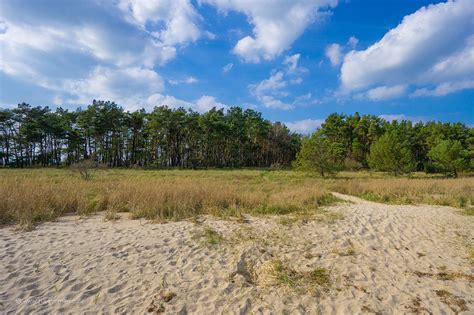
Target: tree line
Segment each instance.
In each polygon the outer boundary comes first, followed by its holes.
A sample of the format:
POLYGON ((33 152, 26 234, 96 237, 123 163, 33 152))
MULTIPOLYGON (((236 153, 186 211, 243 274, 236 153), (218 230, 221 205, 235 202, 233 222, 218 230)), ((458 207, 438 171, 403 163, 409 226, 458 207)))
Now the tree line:
POLYGON ((214 108, 202 114, 182 108, 173 109, 165 106, 155 107, 153 111, 148 113, 144 109, 131 112, 125 111, 114 102, 94 100, 86 109, 69 110, 58 107, 54 112, 48 107, 34 107, 23 102, 13 109, 0 109, 0 164, 4 166, 23 167, 70 165, 85 160, 110 167, 173 167, 188 168, 223 167, 255 167, 286 166, 290 165, 300 147, 300 137, 279 122, 273 123, 262 118, 261 114, 253 110, 234 107, 227 110, 214 108))
POLYGON ((36 107, 23 103, 12 109, 0 109, 0 165, 16 167, 52 166, 71 165, 85 160, 110 167, 168 167, 191 168, 224 167, 236 168, 245 167, 284 167, 292 165, 300 169, 315 171, 323 175, 344 169, 349 170, 369 169, 393 172, 398 174, 414 171, 441 172, 455 176, 460 171, 473 167, 474 143, 474 130, 461 123, 394 121, 389 122, 375 115, 355 115, 331 114, 311 136, 304 136, 291 132, 284 124, 263 119, 260 112, 233 106, 227 110, 214 108, 204 113, 200 113, 182 108, 173 109, 165 106, 155 107, 150 113, 144 110, 126 111, 112 101, 94 101, 87 108, 71 111, 60 107, 53 111, 48 107, 36 107))
POLYGON ((374 115, 360 115, 356 113, 352 115, 331 114, 317 131, 310 136, 302 139, 302 145, 294 165, 299 168, 318 172, 321 176, 344 169, 354 170, 367 169, 392 172, 396 174, 407 173, 414 171, 441 172, 454 177, 461 171, 474 168, 473 160, 474 154, 474 130, 461 123, 423 122, 414 123, 407 120, 389 122, 374 115))

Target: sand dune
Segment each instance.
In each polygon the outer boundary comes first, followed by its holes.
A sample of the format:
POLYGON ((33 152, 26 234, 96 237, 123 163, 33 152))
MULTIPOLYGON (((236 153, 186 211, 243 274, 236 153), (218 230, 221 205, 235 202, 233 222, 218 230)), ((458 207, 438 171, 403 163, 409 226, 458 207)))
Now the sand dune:
POLYGON ((144 313, 149 312, 211 314, 219 313, 232 314, 258 313, 329 314, 379 313, 386 314, 415 313, 474 314, 474 268, 467 256, 467 246, 474 244, 474 226, 472 217, 463 216, 454 209, 440 206, 406 206, 377 204, 342 195, 337 196, 350 202, 328 208, 331 213, 281 222, 282 217, 248 218, 244 220, 222 220, 206 217, 193 221, 159 224, 124 218, 115 222, 107 222, 99 215, 84 219, 72 216, 41 225, 31 232, 20 232, 11 227, 0 229, 0 313, 77 312, 102 313, 144 313), (300 283, 287 283, 270 272, 275 261, 281 262, 287 272, 300 283), (323 283, 316 279, 305 281, 304 276, 317 269, 327 271, 330 280, 323 283), (335 213, 344 217, 337 219, 335 213))

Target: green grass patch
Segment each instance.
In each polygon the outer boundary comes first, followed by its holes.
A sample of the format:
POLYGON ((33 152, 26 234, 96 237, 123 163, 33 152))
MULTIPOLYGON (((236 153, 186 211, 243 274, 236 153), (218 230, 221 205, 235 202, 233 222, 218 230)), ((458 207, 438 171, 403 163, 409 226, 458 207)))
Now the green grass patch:
POLYGON ((205 227, 204 230, 196 232, 193 238, 202 242, 204 245, 213 246, 217 245, 223 242, 224 240, 223 236, 218 232, 210 227, 205 227))

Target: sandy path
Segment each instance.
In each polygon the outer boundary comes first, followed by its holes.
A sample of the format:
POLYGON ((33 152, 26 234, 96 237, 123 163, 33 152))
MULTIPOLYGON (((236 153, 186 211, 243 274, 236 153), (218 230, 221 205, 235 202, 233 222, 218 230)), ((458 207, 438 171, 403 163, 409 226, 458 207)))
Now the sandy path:
POLYGON ((433 206, 398 206, 373 203, 347 196, 337 195, 352 202, 331 207, 330 212, 343 214, 344 219, 334 220, 326 214, 310 220, 304 218, 288 225, 278 223, 281 217, 249 218, 245 223, 204 218, 198 222, 185 222, 154 224, 143 221, 123 219, 116 222, 104 222, 100 215, 85 219, 66 217, 56 222, 42 224, 32 232, 18 232, 11 228, 0 229, 0 313, 36 313, 40 312, 136 313, 154 312, 211 314, 216 313, 249 313, 342 314, 371 313, 394 314, 420 312, 439 314, 474 313, 474 268, 467 259, 467 245, 473 244, 474 218, 461 215, 453 208, 433 206), (326 267, 332 280, 329 287, 303 291, 283 286, 265 286, 265 274, 259 272, 269 261, 281 260, 290 268, 301 272, 326 267), (210 227, 219 232, 223 239, 214 244, 207 244, 203 232, 210 227))

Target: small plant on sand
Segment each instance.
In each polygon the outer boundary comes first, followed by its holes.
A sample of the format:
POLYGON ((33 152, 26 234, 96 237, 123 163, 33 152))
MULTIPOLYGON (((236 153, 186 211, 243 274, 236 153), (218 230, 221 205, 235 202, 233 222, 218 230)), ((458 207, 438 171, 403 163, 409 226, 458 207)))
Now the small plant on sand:
POLYGON ((289 226, 301 220, 298 217, 294 216, 286 216, 281 218, 276 222, 284 226, 289 226))
POLYGON ((474 246, 470 247, 468 247, 468 258, 472 266, 473 265, 474 267, 474 246))
POLYGON ((300 274, 284 265, 281 260, 275 260, 268 265, 267 274, 267 279, 265 280, 272 282, 277 285, 285 285, 289 287, 297 287, 301 278, 300 274))
POLYGON ((292 214, 284 216, 278 219, 276 222, 284 226, 290 226, 296 223, 300 223, 305 224, 309 223, 310 221, 314 221, 332 223, 343 218, 343 215, 339 213, 326 210, 319 208, 313 211, 302 211, 292 214))
POLYGON ((330 287, 331 280, 328 271, 324 268, 316 268, 310 271, 302 272, 297 271, 287 266, 280 260, 273 260, 263 266, 258 274, 259 283, 265 286, 285 286, 289 288, 297 290, 306 289, 314 289, 321 288, 325 290, 330 287))
POLYGON ((175 296, 176 298, 176 293, 173 292, 168 290, 164 290, 160 292, 160 296, 163 300, 164 302, 168 302, 172 300, 175 296))
POLYGON ((457 314, 461 312, 467 311, 468 309, 466 301, 460 297, 456 296, 449 292, 445 290, 435 290, 436 295, 439 297, 442 302, 449 306, 450 309, 457 314))
POLYGON ((419 314, 430 314, 432 313, 428 309, 423 306, 423 301, 419 298, 421 297, 415 297, 411 299, 411 304, 406 305, 405 307, 410 313, 419 314))
POLYGON ((107 221, 115 221, 120 219, 120 216, 113 210, 109 209, 105 212, 104 217, 104 219, 107 221))
POLYGON ((331 254, 332 253, 339 256, 351 256, 355 255, 355 249, 353 245, 351 245, 349 246, 341 249, 341 248, 335 247, 331 250, 331 254))
POLYGON ((324 268, 317 268, 308 273, 310 283, 313 283, 318 285, 322 287, 328 287, 330 284, 330 277, 328 271, 324 268))
POLYGON ((94 297, 94 302, 96 305, 99 301, 101 294, 101 288, 98 288, 98 290, 94 297))
POLYGON ((206 227, 203 231, 199 232, 196 233, 193 237, 194 239, 201 240, 204 244, 209 245, 216 245, 220 244, 223 240, 224 239, 220 233, 213 229, 209 227, 206 227))
POLYGON ((355 250, 354 246, 350 246, 344 250, 341 254, 343 256, 351 256, 355 255, 355 250))

